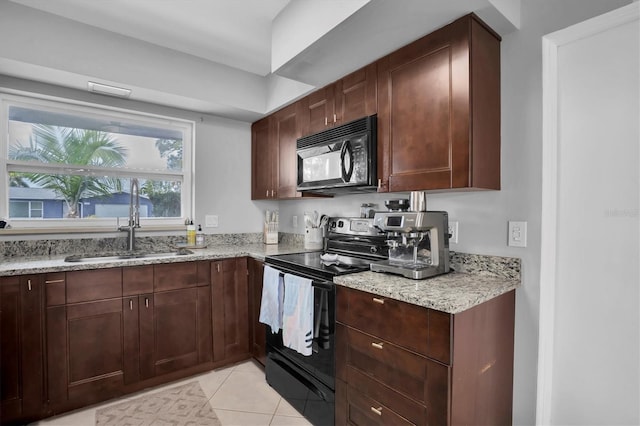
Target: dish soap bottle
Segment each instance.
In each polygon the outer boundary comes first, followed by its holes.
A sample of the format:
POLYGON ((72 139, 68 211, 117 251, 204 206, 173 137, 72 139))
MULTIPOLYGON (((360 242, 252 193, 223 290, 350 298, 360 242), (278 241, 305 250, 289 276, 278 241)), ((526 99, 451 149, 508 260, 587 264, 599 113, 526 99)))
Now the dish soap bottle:
POLYGON ((191 220, 187 226, 187 246, 194 246, 196 242, 196 230, 192 220, 191 220))
POLYGON ((198 247, 203 247, 204 245, 205 237, 200 224, 199 223, 198 228, 196 235, 195 245, 198 247))

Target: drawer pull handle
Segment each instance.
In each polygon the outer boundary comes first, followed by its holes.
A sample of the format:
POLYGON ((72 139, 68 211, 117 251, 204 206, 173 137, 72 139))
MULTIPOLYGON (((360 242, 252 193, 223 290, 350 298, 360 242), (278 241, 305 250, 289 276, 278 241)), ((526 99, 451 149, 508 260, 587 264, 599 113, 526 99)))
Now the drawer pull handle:
POLYGON ((45 284, 61 283, 65 281, 63 279, 59 279, 57 280, 45 280, 45 284))
POLYGON ((133 302, 130 298, 129 303, 130 310, 133 310, 133 302))
POLYGON ((370 407, 372 412, 380 416, 382 415, 382 407, 377 408, 373 407, 370 407))
POLYGON ((145 307, 148 308, 149 306, 149 298, 146 298, 145 296, 145 307))
POLYGON ((28 281, 28 290, 31 291, 32 291, 32 286, 31 281, 30 279, 26 280, 28 281))
POLYGON ((373 342, 372 341, 371 346, 378 349, 383 349, 383 343, 378 343, 373 342))
POLYGON ((376 298, 374 296, 373 301, 376 303, 381 304, 385 304, 384 299, 376 298))

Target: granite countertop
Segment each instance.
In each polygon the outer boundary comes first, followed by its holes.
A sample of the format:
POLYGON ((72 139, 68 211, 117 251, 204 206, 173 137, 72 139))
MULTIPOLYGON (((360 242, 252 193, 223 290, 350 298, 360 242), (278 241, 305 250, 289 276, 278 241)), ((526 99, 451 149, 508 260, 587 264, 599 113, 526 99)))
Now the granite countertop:
POLYGON ((279 244, 275 245, 255 244, 234 244, 232 245, 218 245, 201 249, 192 249, 193 254, 159 258, 148 257, 112 260, 100 260, 80 262, 64 262, 65 255, 38 256, 28 257, 22 256, 4 259, 0 260, 0 276, 4 276, 82 270, 117 267, 204 260, 220 259, 247 256, 262 260, 268 255, 298 252, 306 251, 300 245, 294 244, 279 244))
MULTIPOLYGON (((390 274, 373 272, 366 272, 337 276, 333 279, 336 284, 452 314, 461 312, 514 289, 520 285, 520 259, 451 252, 450 265, 455 272, 422 280, 413 280, 390 274)), ((65 255, 15 256, 0 259, 0 276, 6 276, 131 266, 203 260, 210 260, 248 256, 264 261, 265 256, 306 251, 301 244, 291 242, 268 245, 260 243, 235 241, 226 239, 227 244, 211 244, 208 248, 192 249, 193 254, 158 258, 148 257, 125 259, 112 259, 78 262, 65 262, 65 255)), ((164 246, 165 251, 172 251, 168 246, 164 246)), ((153 243, 146 248, 157 247, 153 243)))
POLYGON ((428 308, 452 314, 460 313, 484 302, 515 289, 520 286, 520 278, 478 271, 466 272, 456 272, 420 280, 414 280, 395 275, 368 271, 360 273, 338 276, 333 279, 336 284, 428 308))

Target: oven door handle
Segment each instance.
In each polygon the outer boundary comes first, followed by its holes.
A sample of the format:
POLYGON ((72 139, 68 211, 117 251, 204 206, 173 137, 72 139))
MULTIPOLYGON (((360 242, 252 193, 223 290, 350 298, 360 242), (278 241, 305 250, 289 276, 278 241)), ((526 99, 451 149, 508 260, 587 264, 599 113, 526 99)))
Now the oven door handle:
POLYGON ((303 376, 298 372, 291 368, 285 363, 280 360, 276 354, 270 353, 269 356, 271 360, 294 377, 308 389, 315 394, 320 397, 323 401, 327 401, 327 395, 313 383, 308 379, 303 376))
POLYGON ((326 290, 331 290, 336 287, 333 282, 327 281, 320 281, 315 278, 311 276, 292 269, 287 268, 280 265, 276 265, 266 262, 266 264, 279 271, 281 274, 286 273, 298 276, 312 280, 312 286, 318 288, 326 290))

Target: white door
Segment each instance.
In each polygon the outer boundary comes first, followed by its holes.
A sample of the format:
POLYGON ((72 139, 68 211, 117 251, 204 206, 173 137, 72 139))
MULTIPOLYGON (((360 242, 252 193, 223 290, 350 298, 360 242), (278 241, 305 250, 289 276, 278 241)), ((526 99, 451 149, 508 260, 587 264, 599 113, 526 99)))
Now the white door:
POLYGON ((640 425, 640 344, 639 289, 640 155, 639 144, 640 52, 639 2, 547 36, 543 42, 543 104, 544 114, 540 337, 537 424, 576 425, 640 425))

